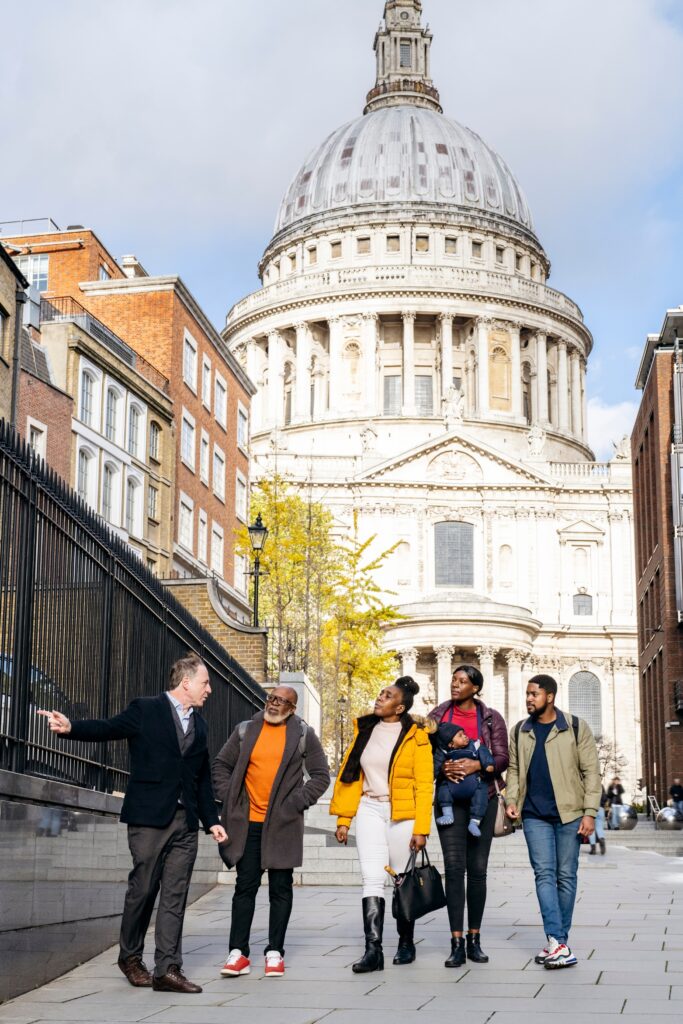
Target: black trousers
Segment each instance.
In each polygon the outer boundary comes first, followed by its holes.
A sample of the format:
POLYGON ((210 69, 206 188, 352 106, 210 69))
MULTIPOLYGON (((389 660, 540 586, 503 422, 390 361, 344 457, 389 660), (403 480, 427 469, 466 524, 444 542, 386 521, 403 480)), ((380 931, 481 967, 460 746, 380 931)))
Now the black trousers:
POLYGON ((165 828, 138 826, 128 826, 128 842, 133 861, 133 868, 129 875, 120 934, 120 959, 135 955, 142 956, 146 932, 149 926, 157 896, 160 892, 155 929, 155 976, 162 977, 172 965, 182 966, 182 930, 190 881, 198 847, 198 832, 188 830, 185 809, 179 808, 171 823, 165 828))
POLYGON ((476 839, 467 830, 471 812, 467 804, 453 803, 454 822, 451 826, 437 827, 444 857, 447 907, 451 932, 462 932, 464 928, 464 909, 466 900, 468 913, 468 929, 480 930, 486 901, 487 889, 487 867, 495 822, 497 801, 495 797, 490 799, 480 825, 481 837, 476 839))
MULTIPOLYGON (((251 927, 255 910, 255 903, 263 873, 261 866, 261 845, 263 822, 250 822, 244 853, 236 866, 236 882, 232 903, 232 912, 229 949, 239 949, 245 956, 249 956, 251 927)), ((269 919, 269 940, 264 952, 272 950, 284 955, 284 942, 293 904, 293 869, 268 869, 270 914, 269 919)))

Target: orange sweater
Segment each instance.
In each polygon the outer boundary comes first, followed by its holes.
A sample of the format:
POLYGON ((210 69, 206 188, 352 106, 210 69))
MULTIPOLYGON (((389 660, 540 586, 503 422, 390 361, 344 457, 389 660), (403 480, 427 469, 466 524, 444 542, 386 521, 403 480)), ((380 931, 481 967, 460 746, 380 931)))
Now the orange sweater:
POLYGON ((261 732, 252 752, 245 776, 245 783, 250 803, 249 822, 263 822, 266 816, 273 784, 283 757, 287 731, 285 725, 275 726, 264 721, 261 732))

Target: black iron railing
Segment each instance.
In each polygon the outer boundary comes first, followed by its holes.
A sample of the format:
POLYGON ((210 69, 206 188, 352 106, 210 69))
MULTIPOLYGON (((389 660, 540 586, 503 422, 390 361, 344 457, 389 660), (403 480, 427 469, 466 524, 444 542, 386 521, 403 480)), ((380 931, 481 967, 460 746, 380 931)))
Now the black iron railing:
POLYGON ((60 741, 49 732, 44 718, 35 715, 39 708, 56 709, 75 719, 109 717, 124 708, 133 697, 157 694, 165 688, 170 664, 189 649, 201 655, 209 670, 213 691, 206 708, 210 750, 215 754, 237 722, 252 716, 264 704, 265 694, 253 678, 236 662, 87 506, 0 419, 0 769, 38 775, 108 792, 123 790, 127 775, 127 747, 121 743, 95 745, 60 741))

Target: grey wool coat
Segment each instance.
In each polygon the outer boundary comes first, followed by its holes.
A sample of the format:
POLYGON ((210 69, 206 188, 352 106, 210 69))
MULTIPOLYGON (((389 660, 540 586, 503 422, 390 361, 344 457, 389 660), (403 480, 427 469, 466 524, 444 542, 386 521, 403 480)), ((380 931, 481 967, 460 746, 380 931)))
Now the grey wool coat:
MULTIPOLYGON (((330 774, 327 760, 319 740, 311 728, 307 729, 304 759, 300 749, 302 730, 300 718, 292 714, 283 726, 287 731, 283 757, 274 781, 263 829, 261 851, 262 869, 287 869, 301 866, 303 859, 304 811, 318 801, 330 784, 330 774), (304 783, 304 763, 310 779, 304 783)), ((259 711, 248 724, 242 743, 236 728, 214 760, 212 774, 215 796, 222 805, 221 821, 228 835, 228 842, 222 846, 222 858, 233 867, 244 853, 249 823, 249 800, 245 784, 245 776, 252 751, 261 732, 264 716, 259 711)))

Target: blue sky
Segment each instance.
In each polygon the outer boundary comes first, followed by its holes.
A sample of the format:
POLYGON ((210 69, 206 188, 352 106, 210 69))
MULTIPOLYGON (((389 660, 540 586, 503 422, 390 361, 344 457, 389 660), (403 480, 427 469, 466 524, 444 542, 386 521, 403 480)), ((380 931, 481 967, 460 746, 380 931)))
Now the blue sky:
MULTIPOLYGON (((3 150, 0 162, 0 219, 50 215, 62 226, 75 222, 95 228, 116 256, 134 251, 151 273, 180 273, 219 328, 231 303, 257 286, 256 264, 270 236, 280 198, 306 154, 338 125, 358 115, 374 76, 373 35, 382 14, 383 0, 260 0, 259 4, 223 0, 119 0, 114 4, 84 0, 33 0, 29 21, 16 5, 3 12, 3 28, 14 45, 3 52, 0 81, 3 104, 3 150)), ((646 333, 660 328, 665 309, 683 302, 678 256, 683 222, 683 1, 673 0, 423 0, 424 14, 434 31, 433 73, 446 113, 474 129, 507 160, 528 196, 538 233, 554 265, 550 283, 580 304, 597 343, 589 365, 592 435, 601 458, 630 426, 638 396, 632 386, 646 333)))

